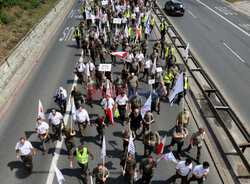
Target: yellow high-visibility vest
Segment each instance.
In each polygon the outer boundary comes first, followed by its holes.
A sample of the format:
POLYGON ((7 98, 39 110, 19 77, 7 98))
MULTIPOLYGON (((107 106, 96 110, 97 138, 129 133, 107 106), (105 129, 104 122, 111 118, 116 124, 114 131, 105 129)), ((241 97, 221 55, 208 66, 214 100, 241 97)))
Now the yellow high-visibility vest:
POLYGON ((168 74, 169 73, 165 72, 164 79, 163 78, 164 83, 169 83, 167 84, 171 83, 172 75, 172 73, 168 74))
POLYGON ((147 16, 145 14, 144 17, 142 18, 142 22, 143 24, 146 20, 147 16))
MULTIPOLYGON (((169 53, 169 47, 167 47, 165 55, 165 57, 168 57, 169 53)), ((172 47, 171 49, 171 53, 173 56, 174 51, 172 47)))
POLYGON ((127 11, 125 13, 126 18, 129 19, 130 17, 130 13, 131 12, 127 11))
POLYGON ((80 37, 80 31, 78 30, 76 31, 75 29, 74 33, 75 37, 80 37))
POLYGON ((86 6, 83 6, 82 9, 82 13, 85 13, 86 11, 86 6))
POLYGON ((140 30, 140 35, 142 35, 142 26, 140 24, 139 32, 140 30))
POLYGON ((87 148, 83 148, 83 153, 81 154, 78 150, 78 148, 76 148, 76 159, 78 163, 82 164, 86 164, 88 161, 88 159, 87 148))
POLYGON ((184 80, 184 89, 186 90, 188 87, 188 79, 185 75, 184 80))
POLYGON ((128 35, 130 38, 131 34, 131 28, 129 26, 128 31, 128 35))
POLYGON ((160 29, 163 31, 166 26, 164 23, 161 23, 160 29))
POLYGON ((154 18, 151 18, 150 20, 150 24, 153 25, 154 23, 154 18))

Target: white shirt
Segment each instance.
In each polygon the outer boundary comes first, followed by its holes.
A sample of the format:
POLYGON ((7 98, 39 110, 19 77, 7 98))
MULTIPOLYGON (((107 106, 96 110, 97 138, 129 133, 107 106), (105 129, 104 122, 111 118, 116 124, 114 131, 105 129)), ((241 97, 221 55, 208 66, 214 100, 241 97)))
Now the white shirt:
POLYGON ((19 155, 21 156, 25 156, 29 154, 31 150, 32 148, 33 150, 33 147, 29 141, 25 141, 23 145, 19 142, 21 141, 17 142, 15 149, 15 150, 19 150, 19 155))
POLYGON ((149 69, 152 63, 153 62, 149 59, 150 60, 146 60, 144 63, 144 68, 149 69))
POLYGON ((90 69, 90 71, 94 70, 95 68, 94 64, 92 63, 89 64, 88 62, 85 67, 90 69))
MULTIPOLYGON (((198 165, 194 167, 193 174, 200 175, 201 176, 205 174, 207 172, 209 172, 209 167, 208 169, 204 169, 203 166, 204 165, 198 165)), ((200 176, 199 178, 201 178, 200 176)))
POLYGON ((132 62, 132 61, 134 57, 133 53, 129 54, 126 56, 126 59, 132 62))
POLYGON ((113 106, 115 103, 113 99, 114 98, 109 98, 109 99, 108 103, 106 98, 104 98, 101 103, 102 107, 103 105, 105 110, 107 110, 109 107, 112 111, 113 106))
POLYGON ((61 123, 61 119, 63 119, 63 117, 61 113, 60 112, 56 112, 56 113, 54 116, 51 112, 49 115, 48 119, 52 121, 50 122, 54 125, 57 125, 61 123))
POLYGON ((80 72, 85 72, 86 67, 84 63, 79 64, 77 61, 76 65, 77 71, 80 72))
POLYGON ((126 95, 123 96, 123 97, 120 95, 116 97, 116 103, 119 105, 126 105, 126 104, 128 101, 128 99, 126 95))
POLYGON ((136 17, 136 13, 132 13, 131 16, 132 19, 135 19, 136 17))
POLYGON ((127 18, 125 17, 124 16, 121 20, 121 21, 124 25, 127 21, 127 18))
POLYGON ((66 100, 67 96, 67 92, 64 88, 61 93, 59 89, 57 89, 56 93, 57 94, 55 95, 60 97, 60 100, 66 100))
POLYGON ((137 53, 135 57, 137 59, 141 62, 144 58, 144 55, 141 53, 137 53))
POLYGON ((47 123, 43 121, 42 122, 40 126, 37 122, 36 125, 37 130, 38 128, 39 134, 45 134, 47 129, 49 129, 49 127, 47 123))
POLYGON ((139 7, 137 5, 135 8, 135 12, 138 13, 139 11, 139 7))
POLYGON ((82 109, 81 113, 78 109, 76 112, 76 121, 80 122, 81 123, 85 122, 86 120, 89 121, 90 121, 88 113, 85 109, 82 109))
POLYGON ((192 162, 191 164, 187 166, 185 165, 185 161, 180 161, 179 164, 176 165, 176 169, 181 169, 183 171, 182 175, 179 171, 178 173, 182 176, 187 176, 190 170, 192 170, 192 162))

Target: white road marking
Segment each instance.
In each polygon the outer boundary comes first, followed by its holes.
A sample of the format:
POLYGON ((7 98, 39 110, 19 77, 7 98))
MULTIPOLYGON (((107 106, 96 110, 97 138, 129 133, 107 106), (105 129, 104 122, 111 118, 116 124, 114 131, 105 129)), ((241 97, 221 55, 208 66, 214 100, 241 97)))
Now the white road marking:
POLYGON ((248 31, 250 31, 250 24, 239 24, 239 26, 248 31))
POLYGON ((223 41, 223 45, 227 48, 239 59, 244 63, 246 62, 233 50, 225 43, 223 41))
POLYGON ((196 20, 197 18, 191 11, 187 10, 196 20))
POLYGON ((224 17, 214 10, 199 0, 195 0, 198 2, 214 13, 226 21, 239 30, 248 36, 250 36, 250 34, 245 31, 230 21, 224 17))
POLYGON ((232 11, 226 7, 216 7, 214 8, 221 12, 225 15, 239 15, 237 13, 232 11))
MULTIPOLYGON (((53 164, 57 165, 59 159, 60 153, 61 147, 62 149, 63 139, 60 143, 60 141, 57 141, 56 146, 55 152, 53 157, 52 160, 49 172, 47 179, 46 184, 52 184, 54 179, 55 171, 54 173, 54 168, 52 163, 55 163, 53 164)), ((69 98, 67 103, 66 112, 70 112, 71 111, 71 107, 70 98, 69 98)), ((67 126, 68 121, 70 117, 71 116, 67 113, 64 117, 65 126, 66 124, 67 126)), ((77 76, 75 75, 73 84, 71 90, 72 91, 74 86, 77 84, 77 76)), ((80 59, 82 59, 83 55, 83 49, 80 57, 80 59)))

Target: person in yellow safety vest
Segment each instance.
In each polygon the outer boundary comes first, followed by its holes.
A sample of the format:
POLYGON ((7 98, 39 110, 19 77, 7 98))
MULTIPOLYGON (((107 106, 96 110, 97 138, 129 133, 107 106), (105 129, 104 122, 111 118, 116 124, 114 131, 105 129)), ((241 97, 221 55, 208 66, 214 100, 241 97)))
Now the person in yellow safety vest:
POLYGON ((142 22, 142 26, 144 26, 144 24, 147 18, 146 14, 145 13, 142 17, 141 22, 142 22))
POLYGON ((167 26, 165 20, 162 21, 164 22, 160 24, 161 36, 161 38, 162 40, 165 35, 167 28, 167 26))
POLYGON ((171 68, 168 66, 172 66, 170 64, 170 61, 174 55, 174 50, 171 45, 166 48, 165 57, 165 68, 171 68))
POLYGON ((142 38, 142 26, 141 24, 139 28, 140 36, 140 41, 142 38))
POLYGON ((89 152, 87 148, 83 148, 82 146, 78 146, 74 152, 70 160, 70 168, 73 168, 73 161, 75 156, 76 158, 76 162, 77 160, 78 164, 82 169, 82 174, 86 175, 85 176, 85 182, 83 182, 89 184, 89 180, 88 165, 88 158, 89 154, 91 156, 91 160, 95 159, 94 158, 91 152, 89 152))
POLYGON ((153 29, 154 25, 154 18, 155 17, 151 16, 150 21, 150 33, 153 29))
POLYGON ((163 79, 165 85, 167 89, 167 95, 169 95, 170 85, 172 81, 173 77, 173 76, 170 69, 168 69, 167 72, 165 72, 163 79))
POLYGON ((77 47, 80 48, 80 31, 78 27, 76 25, 74 32, 74 36, 76 40, 77 44, 77 47))
POLYGON ((130 17, 130 13, 128 9, 127 8, 125 12, 125 16, 127 19, 127 24, 129 24, 130 17))
POLYGON ((184 88, 183 93, 179 93, 178 96, 177 101, 178 105, 179 105, 182 98, 183 96, 184 98, 188 89, 189 91, 188 77, 187 79, 186 73, 183 72, 183 90, 184 88))
POLYGON ((86 18, 86 12, 85 14, 87 7, 85 3, 82 7, 82 12, 83 20, 87 19, 86 18))
POLYGON ((128 25, 128 43, 130 43, 131 33, 131 28, 129 24, 128 25))

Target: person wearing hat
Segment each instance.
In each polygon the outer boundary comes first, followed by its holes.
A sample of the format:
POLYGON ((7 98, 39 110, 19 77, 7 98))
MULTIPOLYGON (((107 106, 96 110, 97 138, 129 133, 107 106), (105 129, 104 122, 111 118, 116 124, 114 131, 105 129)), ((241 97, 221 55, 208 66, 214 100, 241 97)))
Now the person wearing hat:
POLYGON ((156 146, 160 144, 160 137, 158 132, 154 131, 148 131, 142 136, 142 140, 144 145, 144 157, 148 157, 152 152, 155 148, 156 146))
POLYGON ((185 127, 184 129, 182 124, 179 124, 177 129, 174 130, 172 135, 172 139, 170 145, 170 150, 172 150, 175 143, 177 143, 177 156, 180 161, 182 159, 181 154, 181 150, 184 143, 185 138, 188 136, 188 131, 185 127))
POLYGON ((148 156, 148 157, 143 159, 140 164, 139 167, 139 173, 142 174, 141 183, 142 184, 149 184, 154 174, 154 170, 156 169, 157 165, 156 161, 155 160, 154 161, 152 156, 148 156))
POLYGON ((105 125, 104 120, 105 122, 104 117, 105 116, 98 115, 97 119, 95 120, 94 124, 96 127, 97 132, 99 137, 102 142, 103 139, 104 134, 105 136, 105 125))
POLYGON ((110 174, 109 175, 109 170, 100 163, 98 163, 97 167, 94 168, 92 172, 92 177, 95 177, 96 179, 96 184, 105 184, 106 181, 110 174))
POLYGON ((63 87, 59 87, 61 88, 57 89, 56 94, 54 98, 55 98, 55 104, 56 102, 59 106, 62 113, 65 114, 66 112, 66 106, 67 92, 63 87))
POLYGON ((86 175, 85 176, 85 183, 88 184, 89 184, 89 180, 88 165, 88 156, 90 155, 92 161, 94 158, 92 154, 87 148, 83 148, 82 146, 78 146, 74 152, 73 155, 70 160, 70 168, 73 168, 73 161, 76 156, 76 162, 77 160, 78 164, 82 169, 82 174, 86 175))
POLYGON ((184 127, 187 128, 190 122, 190 113, 187 108, 188 107, 184 107, 184 110, 178 113, 176 120, 176 126, 180 125, 178 124, 183 124, 184 127))

